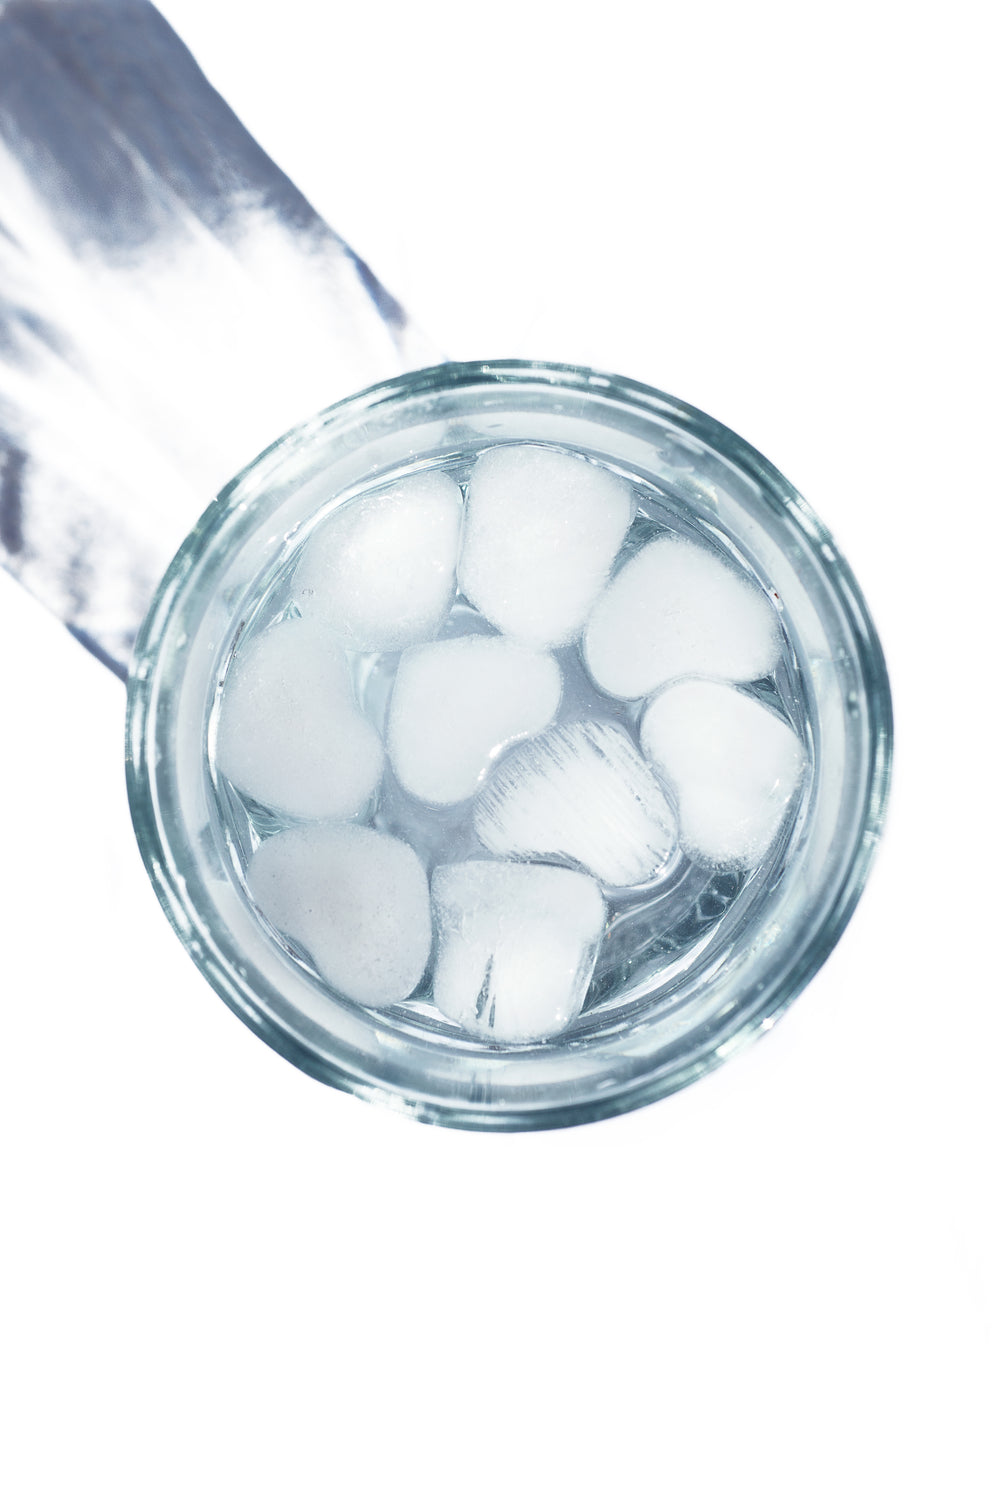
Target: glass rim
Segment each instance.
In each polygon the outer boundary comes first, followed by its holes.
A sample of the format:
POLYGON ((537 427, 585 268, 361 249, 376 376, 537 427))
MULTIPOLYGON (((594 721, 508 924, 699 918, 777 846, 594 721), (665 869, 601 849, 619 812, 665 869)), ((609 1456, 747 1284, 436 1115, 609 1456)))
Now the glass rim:
POLYGON ((891 773, 893 721, 889 679, 882 648, 861 589, 829 531, 799 492, 769 460, 725 425, 683 401, 632 379, 575 365, 533 361, 503 360, 437 364, 381 381, 331 405, 280 435, 228 482, 196 521, 163 575, 136 638, 129 672, 126 717, 126 779, 129 805, 141 857, 165 914, 191 957, 220 997, 269 1045, 308 1074, 340 1090, 380 1102, 424 1121, 468 1129, 515 1131, 565 1127, 625 1113, 677 1091, 722 1063, 775 1023, 820 968, 843 933, 864 888, 885 819, 891 773), (606 1096, 557 1105, 495 1111, 409 1095, 378 1085, 320 1056, 248 998, 177 876, 158 812, 156 786, 146 751, 154 702, 158 653, 175 601, 202 555, 253 516, 253 498, 243 494, 319 437, 372 411, 425 394, 510 384, 593 394, 679 427, 756 481, 761 497, 781 520, 790 521, 819 566, 843 611, 852 639, 868 710, 867 783, 857 798, 864 809, 844 858, 844 873, 818 928, 773 985, 766 1000, 719 1042, 717 1037, 676 1069, 639 1077, 606 1096))

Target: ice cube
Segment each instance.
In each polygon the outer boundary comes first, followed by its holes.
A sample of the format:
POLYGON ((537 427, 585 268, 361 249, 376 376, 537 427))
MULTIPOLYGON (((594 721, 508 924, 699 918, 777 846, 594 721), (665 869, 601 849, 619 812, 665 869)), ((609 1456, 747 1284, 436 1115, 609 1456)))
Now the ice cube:
POLYGON ((670 686, 656 696, 645 711, 641 732, 642 749, 678 798, 681 840, 691 858, 711 864, 748 867, 759 861, 776 836, 805 767, 805 749, 791 727, 763 704, 736 688, 713 681, 692 679, 670 686))
POLYGON ((327 629, 301 619, 281 622, 238 648, 224 683, 217 727, 216 760, 219 769, 243 794, 275 811, 302 818, 351 818, 366 808, 381 779, 384 755, 378 735, 358 709, 345 656, 335 637, 327 629))
POLYGON ((578 636, 596 596, 605 581, 631 520, 633 505, 631 488, 624 480, 580 457, 529 444, 511 444, 486 451, 476 462, 470 481, 458 583, 467 597, 499 630, 538 649, 567 644, 578 636))
POLYGON ((292 581, 292 595, 303 616, 328 624, 350 649, 361 651, 397 651, 435 636, 455 596, 455 571, 462 515, 462 492, 448 475, 439 471, 414 474, 389 489, 336 510, 305 543, 292 581))
POLYGON ((594 682, 608 694, 626 699, 644 696, 670 680, 689 674, 731 681, 751 681, 768 675, 778 659, 780 640, 776 615, 766 596, 751 581, 706 548, 669 536, 648 543, 622 567, 595 605, 584 634, 583 657, 594 682))
POLYGON ((406 791, 424 801, 441 805, 454 804, 473 795, 495 752, 513 741, 546 728, 558 709, 561 693, 561 673, 552 655, 540 654, 500 637, 475 635, 414 647, 402 655, 392 693, 387 732, 388 752, 398 780, 406 791))
POLYGON ((431 925, 428 885, 424 868, 409 844, 357 824, 326 824, 296 827, 263 841, 251 860, 246 877, 250 893, 261 911, 279 931, 306 950, 320 975, 342 996, 371 1007, 384 1007, 405 999, 419 983, 430 955, 431 925))
POLYGON ((607 887, 627 887, 646 883, 669 861, 677 846, 676 819, 657 782, 625 731, 611 723, 582 721, 556 727, 512 751, 495 769, 478 797, 475 809, 475 829, 484 846, 501 857, 539 857, 581 865, 607 887))
POLYGON ((432 897, 438 936, 438 952, 434 974, 434 999, 441 1012, 475 1034, 510 1043, 542 1040, 563 1031, 578 1016, 586 995, 606 921, 605 904, 594 881, 578 871, 541 865, 471 861, 438 867, 432 877, 432 897))

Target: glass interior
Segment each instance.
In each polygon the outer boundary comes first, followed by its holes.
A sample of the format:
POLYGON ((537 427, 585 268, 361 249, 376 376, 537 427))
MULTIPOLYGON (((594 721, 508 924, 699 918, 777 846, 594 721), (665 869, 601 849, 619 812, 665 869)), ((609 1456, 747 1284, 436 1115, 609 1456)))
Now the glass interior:
MULTIPOLYGON (((720 867, 690 859, 680 848, 642 887, 603 888, 610 914, 582 1014, 565 1036, 551 1038, 549 1044, 565 1043, 571 1034, 595 1033, 625 1010, 635 1014, 659 996, 669 999, 678 989, 677 979, 712 964, 718 944, 734 941, 753 919, 758 900, 780 876, 796 809, 808 798, 811 775, 804 776, 778 839, 754 867, 720 867)), ((492 856, 475 835, 472 800, 446 807, 431 805, 406 793, 387 764, 374 810, 363 822, 412 845, 429 874, 437 865, 492 856)), ((259 579, 255 604, 233 624, 230 656, 277 623, 299 615, 289 586, 301 549, 315 527, 344 505, 351 507, 428 466, 423 461, 402 465, 346 501, 336 494, 299 529, 277 567, 266 568, 259 579)), ((616 560, 615 573, 646 544, 663 536, 680 537, 707 547, 731 564, 736 560, 759 588, 766 584, 749 571, 732 538, 694 519, 681 497, 617 466, 617 472, 629 481, 637 500, 637 512, 616 560)), ((245 878, 248 862, 263 840, 299 822, 249 800, 218 771, 213 754, 213 721, 226 686, 223 670, 206 739, 206 763, 214 793, 213 834, 229 854, 235 877, 252 905, 245 878)), ((618 724, 638 746, 638 723, 647 699, 619 700, 601 691, 587 674, 578 642, 555 650, 563 686, 557 724, 587 719, 618 724)), ((791 639, 783 628, 781 657, 774 672, 741 688, 789 722, 808 750, 809 723, 801 674, 791 639)), ((348 653, 358 702, 383 739, 400 653, 348 653)), ((433 1003, 433 961, 413 994, 394 1008, 396 1019, 414 1019, 433 1032, 458 1030, 433 1003)), ((459 592, 437 639, 497 634, 492 625, 459 592)), ((470 444, 464 451, 446 456, 435 466, 449 473, 465 491, 482 446, 470 444)), ((308 954, 270 927, 278 945, 322 984, 308 954)))

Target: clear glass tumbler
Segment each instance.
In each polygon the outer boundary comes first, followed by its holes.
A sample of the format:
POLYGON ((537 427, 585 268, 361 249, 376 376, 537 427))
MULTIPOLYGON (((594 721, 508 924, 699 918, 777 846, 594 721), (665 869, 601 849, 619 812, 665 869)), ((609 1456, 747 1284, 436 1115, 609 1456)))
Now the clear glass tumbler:
POLYGON ((506 1130, 572 1125, 642 1106, 691 1082, 768 1028, 814 974, 844 929, 862 889, 882 823, 891 761, 891 705, 882 652, 859 587, 824 527, 776 469, 732 432, 680 401, 622 378, 566 366, 508 362, 439 366, 380 384, 326 410, 280 439, 231 482, 203 515, 167 571, 138 638, 130 680, 127 735, 127 786, 140 849, 163 908, 191 956, 226 1003, 273 1047, 309 1073, 334 1086, 444 1125, 506 1130), (761 687, 779 693, 808 753, 808 770, 788 826, 766 859, 747 877, 701 870, 616 914, 582 1014, 565 1033, 544 1042, 501 1046, 462 1032, 436 1012, 424 988, 406 1003, 374 1011, 340 998, 260 919, 241 876, 237 845, 210 762, 214 714, 233 647, 278 586, 316 520, 370 488, 427 467, 444 467, 461 481, 477 452, 507 442, 543 443, 588 456, 628 479, 642 505, 727 554, 769 594, 785 635, 784 680, 761 687))

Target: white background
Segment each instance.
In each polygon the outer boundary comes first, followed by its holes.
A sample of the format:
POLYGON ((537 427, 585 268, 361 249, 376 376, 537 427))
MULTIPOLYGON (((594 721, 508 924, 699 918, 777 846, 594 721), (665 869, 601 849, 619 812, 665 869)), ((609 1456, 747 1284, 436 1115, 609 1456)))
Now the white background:
POLYGON ((199 1495, 676 1493, 682 1497, 996 1494, 998 991, 995 964, 996 466, 995 129, 985 6, 875 3, 560 6, 553 3, 328 5, 317 0, 170 0, 161 7, 251 130, 452 357, 545 357, 619 370, 684 397, 734 427, 782 467, 831 527, 865 588, 888 654, 897 709, 897 768, 888 834, 860 909, 827 966, 768 1039, 688 1092, 621 1120, 550 1135, 489 1138, 427 1128, 324 1089, 269 1052, 210 993, 166 927, 134 851, 121 780, 123 689, 5 576, 0 577, 2 641, 3 1235, 8 1433, 0 1460, 10 1495, 199 1495))

